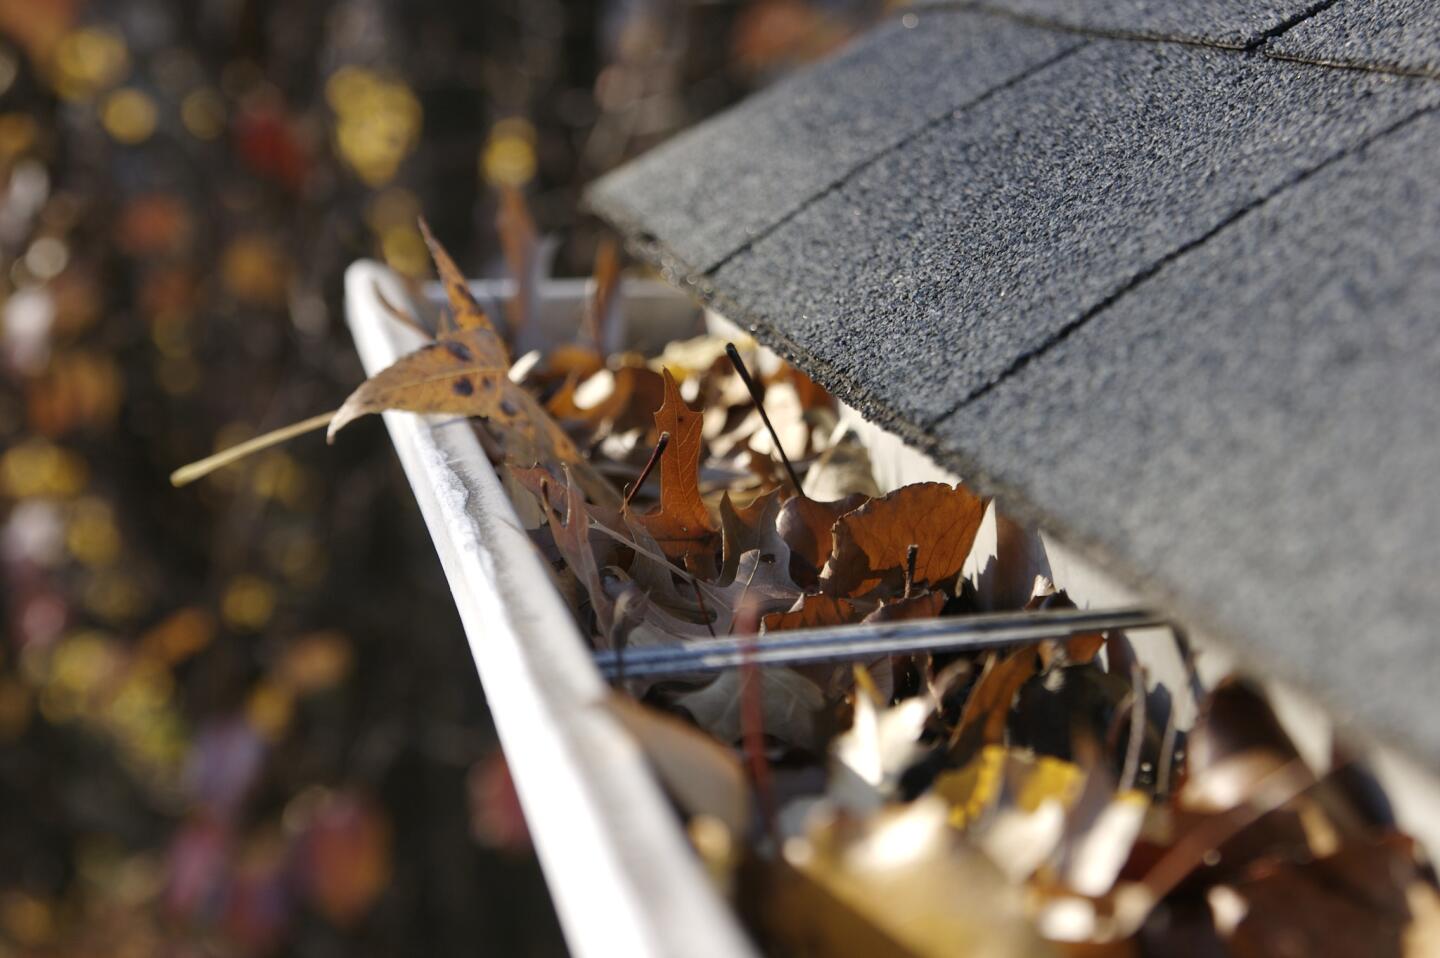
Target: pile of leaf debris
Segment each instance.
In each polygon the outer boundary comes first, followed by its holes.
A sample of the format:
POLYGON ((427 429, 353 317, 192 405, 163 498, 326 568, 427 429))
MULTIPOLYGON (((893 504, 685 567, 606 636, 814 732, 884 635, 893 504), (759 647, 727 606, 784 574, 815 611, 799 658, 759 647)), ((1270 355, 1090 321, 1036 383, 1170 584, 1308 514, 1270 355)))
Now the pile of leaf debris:
MULTIPOLYGON (((1397 829, 1383 794, 1356 759, 1338 750, 1324 771, 1304 761, 1257 686, 1235 678, 1203 693, 1192 729, 1179 731, 1167 689, 1151 689, 1125 635, 1107 632, 969 655, 906 655, 851 666, 755 667, 657 680, 623 679, 609 709, 639 740, 683 813, 698 854, 769 950, 790 955, 1440 955, 1440 896, 1422 850, 1397 829)), ((328 421, 331 436, 355 417, 387 408, 475 416, 484 444, 565 598, 597 650, 633 650, 795 629, 988 612, 971 553, 984 522, 1015 527, 965 486, 923 482, 880 494, 866 449, 828 395, 797 370, 708 336, 672 344, 659 356, 601 352, 618 318, 618 257, 602 256, 593 301, 572 342, 546 342, 534 332, 533 284, 522 281, 508 312, 509 343, 474 299, 457 267, 428 234, 451 312, 433 342, 366 381, 328 421)), ((1069 607, 1065 593, 1040 577, 1020 606, 1069 607)), ((989 567, 1017 565, 1003 534, 989 567)))

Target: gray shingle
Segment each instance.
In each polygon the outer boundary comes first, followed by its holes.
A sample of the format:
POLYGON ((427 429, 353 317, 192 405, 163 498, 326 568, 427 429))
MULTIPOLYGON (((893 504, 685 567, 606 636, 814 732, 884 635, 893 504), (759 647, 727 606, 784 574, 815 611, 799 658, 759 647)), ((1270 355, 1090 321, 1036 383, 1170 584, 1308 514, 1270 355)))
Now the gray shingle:
POLYGON ((1342 712, 1388 732, 1440 766, 1440 725, 1430 707, 1440 686, 1440 518, 1436 487, 1440 466, 1436 411, 1440 409, 1440 163, 1440 117, 1430 114, 1311 177, 1168 265, 1051 350, 940 425, 936 434, 1001 485, 1020 490, 1066 528, 1147 575, 1238 642, 1253 660, 1318 691, 1342 712))
MULTIPOLYGON (((1319 0, 980 0, 980 6, 1004 10, 1026 17, 1032 17, 1078 29, 1145 37, 1164 38, 1244 47, 1261 41, 1269 32, 1283 28, 1315 7, 1319 0)), ((920 0, 919 5, 953 4, 954 0, 920 0)))
MULTIPOLYGON (((1044 70, 933 127, 823 197, 725 264, 713 278, 722 310, 738 321, 759 324, 850 400, 891 425, 921 430, 1162 259, 1298 176, 1440 96, 1440 84, 1297 65, 1256 56, 1187 46, 1097 40, 1044 70)), ((654 170, 651 178, 676 177, 676 172, 654 170)))
POLYGON ((690 133, 678 137, 596 184, 586 198, 594 210, 622 224, 641 224, 665 245, 669 254, 689 268, 705 270, 862 163, 958 107, 971 102, 1080 42, 1077 37, 1029 28, 1002 17, 938 11, 916 15, 912 27, 897 19, 876 30, 830 63, 782 83, 690 133))
POLYGON ((1272 42, 1268 48, 1279 55, 1339 64, 1376 67, 1440 76, 1440 5, 1432 0, 1341 0, 1338 4, 1301 23, 1272 42))

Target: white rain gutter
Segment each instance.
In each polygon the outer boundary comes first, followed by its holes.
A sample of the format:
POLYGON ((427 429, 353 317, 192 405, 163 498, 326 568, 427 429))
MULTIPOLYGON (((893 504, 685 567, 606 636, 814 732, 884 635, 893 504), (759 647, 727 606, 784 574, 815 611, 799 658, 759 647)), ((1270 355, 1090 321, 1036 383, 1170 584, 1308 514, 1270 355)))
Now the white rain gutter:
MULTIPOLYGON (((581 956, 736 958, 755 954, 728 906, 710 886, 674 812, 630 737, 597 704, 608 692, 568 609, 555 589, 467 420, 389 411, 383 416, 445 570, 565 936, 572 953, 581 956)), ((414 301, 396 274, 379 264, 363 261, 350 266, 345 278, 347 318, 368 375, 423 344, 421 336, 389 317, 375 294, 377 284, 387 300, 423 315, 433 308, 414 301)), ((633 312, 654 316, 695 311, 683 297, 657 284, 630 284, 625 291, 633 312)), ((540 307, 576 317, 584 300, 585 282, 547 283, 540 307)), ((507 296, 509 284, 476 284, 482 300, 507 296)))

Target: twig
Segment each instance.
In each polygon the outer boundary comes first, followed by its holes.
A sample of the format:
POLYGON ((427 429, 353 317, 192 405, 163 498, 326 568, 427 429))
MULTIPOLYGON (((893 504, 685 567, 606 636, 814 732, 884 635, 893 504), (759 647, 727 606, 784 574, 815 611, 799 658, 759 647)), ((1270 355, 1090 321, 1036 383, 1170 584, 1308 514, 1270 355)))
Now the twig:
POLYGON ((803 496, 800 480, 765 410, 761 393, 733 343, 727 343, 726 352, 736 372, 749 392, 763 423, 767 429, 791 481, 796 494, 803 496))
POLYGON ((661 433, 653 450, 647 462, 634 482, 626 492, 621 508, 628 508, 633 497, 640 489, 658 463, 670 440, 669 431, 661 433))

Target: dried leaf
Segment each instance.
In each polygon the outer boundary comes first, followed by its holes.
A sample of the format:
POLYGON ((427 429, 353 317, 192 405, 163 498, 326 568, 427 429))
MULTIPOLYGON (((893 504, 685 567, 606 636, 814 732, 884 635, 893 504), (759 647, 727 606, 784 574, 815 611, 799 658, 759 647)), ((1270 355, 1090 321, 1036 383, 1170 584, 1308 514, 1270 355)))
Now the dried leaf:
MULTIPOLYGON (((492 330, 472 329, 447 335, 407 355, 368 379, 350 395, 332 419, 326 436, 330 442, 343 427, 360 416, 389 409, 481 416, 508 427, 516 427, 525 411, 534 405, 528 394, 508 380, 508 356, 493 350, 496 338, 492 330)), ((570 457, 578 459, 580 453, 570 446, 570 457)))
POLYGON ((892 622, 937 617, 948 599, 943 592, 927 592, 906 598, 884 601, 873 611, 864 617, 863 621, 869 623, 892 622))
POLYGON ((554 501, 556 482, 545 482, 548 477, 541 469, 512 469, 512 474, 534 492, 541 505, 556 545, 567 564, 588 593, 598 624, 597 644, 602 648, 609 648, 615 615, 614 604, 604 588, 590 536, 590 521, 583 495, 574 483, 567 481, 563 493, 565 510, 563 519, 554 501), (547 502, 543 492, 548 492, 551 498, 547 502))
POLYGON ((973 586, 976 611, 999 611, 1023 608, 1040 590, 1039 582, 1049 584, 1052 573, 1043 540, 1037 531, 1020 524, 1001 511, 999 504, 992 501, 986 517, 990 528, 983 524, 977 545, 967 564, 966 575, 973 586), (993 548, 982 549, 981 544, 987 544, 993 536, 993 548))
POLYGON ((851 727, 832 742, 830 777, 827 795, 841 808, 858 813, 874 812, 896 795, 902 774, 926 752, 920 738, 938 705, 930 695, 914 696, 887 708, 864 691, 865 681, 856 680, 862 691, 854 696, 854 713, 851 727))
POLYGON ((538 462, 555 471, 568 466, 590 499, 605 504, 619 501, 614 488, 593 468, 567 435, 528 392, 509 379, 509 353, 470 292, 456 266, 427 230, 427 236, 459 329, 407 355, 362 383, 331 418, 326 438, 330 441, 348 423, 364 415, 389 409, 483 417, 502 428, 507 455, 523 464, 538 462))
MULTIPOLYGON (((990 958, 1036 958, 1053 954, 1024 915, 1021 893, 979 852, 963 843, 959 833, 948 826, 946 804, 931 796, 903 806, 893 806, 859 820, 844 815, 817 822, 803 838, 784 842, 784 858, 790 866, 845 906, 868 918, 882 933, 898 942, 903 954, 923 956, 963 955, 990 958)), ((825 934, 814 926, 826 920, 822 914, 790 916, 789 924, 808 930, 808 936, 796 936, 797 953, 810 953, 799 943, 825 934)), ((854 954, 841 943, 841 954, 854 954)))
POLYGON ((860 621, 865 612, 849 600, 820 594, 806 594, 799 609, 766 615, 763 620, 763 633, 792 629, 816 628, 839 625, 860 621))
POLYGON ((841 517, 859 508, 870 501, 869 497, 858 493, 833 501, 820 501, 799 495, 786 501, 777 520, 777 528, 792 549, 792 577, 807 587, 818 583, 820 571, 832 550, 832 528, 841 517))
POLYGON ((733 581, 737 572, 740 556, 747 551, 760 550, 776 554, 783 550, 788 553, 789 547, 777 530, 777 519, 781 507, 780 490, 776 489, 756 497, 747 506, 735 507, 727 491, 722 497, 719 508, 722 537, 722 561, 718 581, 725 583, 733 581))
MULTIPOLYGON (((1104 633, 1096 632, 1072 636, 1062 642, 1057 641, 1041 643, 1040 650, 1042 668, 1049 669, 1066 665, 1077 665, 1092 662, 1105 645, 1104 633)), ((1026 610, 1068 610, 1078 608, 1064 590, 1057 590, 1049 579, 1037 578, 1034 592, 1024 606, 1026 610)), ((1126 668, 1124 672, 1127 676, 1130 670, 1126 668)))
POLYGON ((737 624, 742 623, 748 631, 757 631, 764 617, 776 612, 788 611, 801 601, 803 591, 789 576, 789 554, 782 546, 778 553, 752 550, 740 556, 734 581, 729 585, 718 590, 735 614, 737 624))
POLYGON ((665 401, 655 413, 655 425, 658 432, 670 434, 670 442, 661 456, 659 467, 661 487, 660 505, 654 511, 634 516, 658 542, 667 557, 689 568, 693 564, 702 570, 713 565, 715 530, 710 514, 699 493, 698 474, 702 446, 700 413, 688 406, 681 397, 675 379, 666 371, 664 375, 665 401))
MULTIPOLYGON (((1230 677, 1218 684, 1203 705, 1201 714, 1188 740, 1188 778, 1179 796, 1180 805, 1186 809, 1207 812, 1223 812, 1247 803, 1260 785, 1277 770, 1290 765, 1303 766, 1297 750, 1258 688, 1250 683, 1230 677)), ((1303 774, 1313 781, 1313 774, 1304 768, 1303 774)))
POLYGON ((418 224, 433 259, 456 325, 461 332, 480 331, 489 335, 475 342, 476 355, 508 368, 508 352, 490 319, 471 292, 466 278, 447 251, 434 236, 423 217, 418 224))
MULTIPOLYGON (((838 500, 850 495, 861 494, 870 497, 880 496, 880 491, 874 479, 872 465, 868 450, 853 427, 845 426, 831 436, 826 447, 806 473, 803 490, 806 496, 816 500, 838 500)), ((828 556, 828 547, 822 559, 828 556)))
POLYGON ((918 546, 914 582, 939 588, 957 577, 965 562, 983 518, 986 502, 959 484, 953 488, 942 483, 920 483, 901 488, 882 499, 874 500, 835 522, 832 552, 821 578, 825 592, 841 595, 867 595, 884 586, 892 595, 902 590, 908 551, 912 545, 918 546))
MULTIPOLYGON (((797 747, 814 750, 818 743, 817 715, 824 706, 824 697, 818 685, 794 670, 783 668, 758 669, 763 717, 763 729, 768 736, 797 747)), ((741 741, 741 670, 728 670, 701 688, 671 695, 671 701, 688 712, 699 724, 722 742, 736 744, 741 741)))
POLYGON ((601 705, 634 736, 667 789, 688 813, 709 815, 723 823, 734 837, 744 837, 749 831, 751 815, 750 789, 741 763, 734 751, 717 744, 713 738, 677 718, 639 704, 627 696, 612 693, 601 705))
POLYGON ((1420 879, 1406 839, 1353 843, 1331 856, 1306 863, 1282 861, 1266 862, 1256 867, 1248 878, 1233 886, 1245 910, 1228 939, 1229 949, 1238 958, 1266 958, 1292 955, 1319 958, 1345 958, 1358 955, 1401 958, 1410 915, 1406 891, 1420 879))
POLYGON ((952 735, 952 751, 959 756, 967 756, 982 745, 1000 744, 1003 740, 1006 721, 1011 705, 1021 688, 1039 669, 1038 654, 1033 646, 1014 651, 1002 659, 997 653, 990 653, 985 668, 965 704, 960 721, 952 735))

